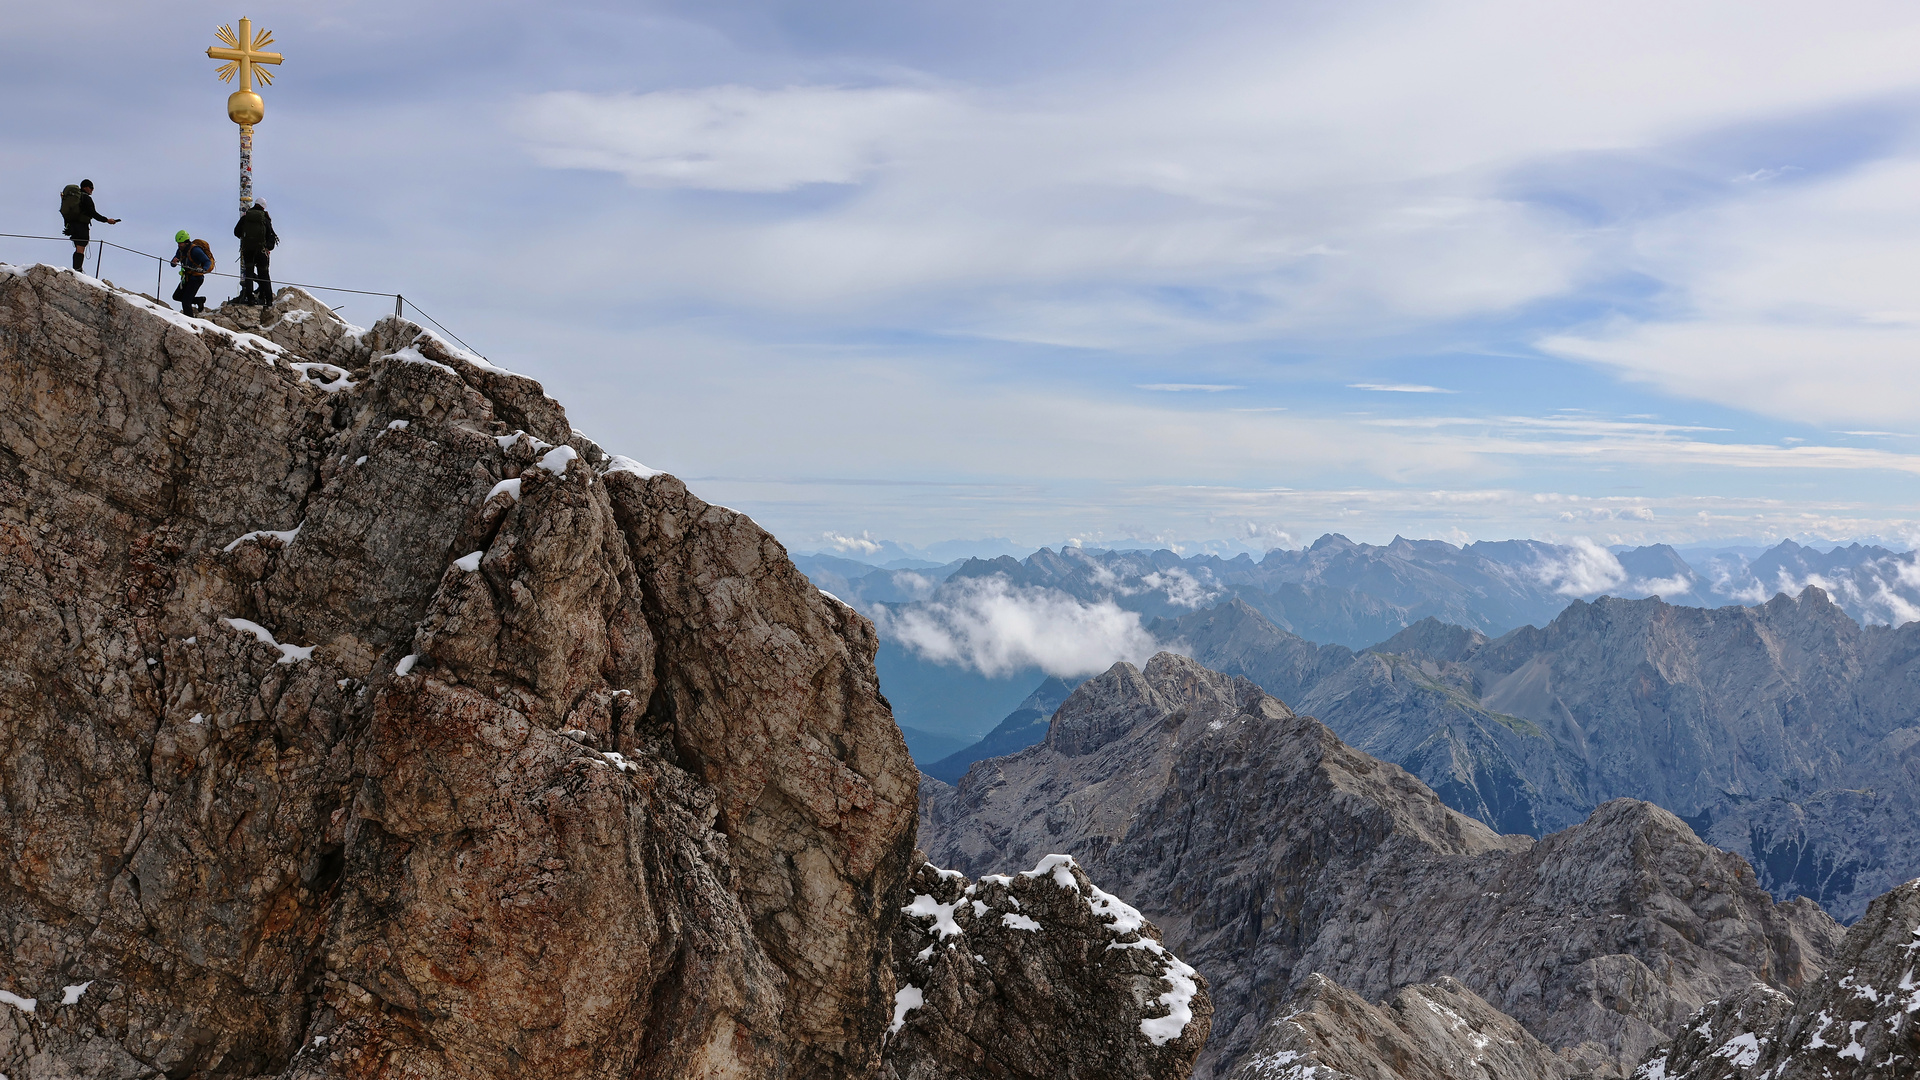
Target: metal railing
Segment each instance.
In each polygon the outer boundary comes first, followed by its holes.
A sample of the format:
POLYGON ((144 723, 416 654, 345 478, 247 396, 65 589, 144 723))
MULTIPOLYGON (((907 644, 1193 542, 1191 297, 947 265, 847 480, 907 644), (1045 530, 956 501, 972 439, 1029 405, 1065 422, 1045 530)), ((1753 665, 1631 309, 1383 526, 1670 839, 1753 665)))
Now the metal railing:
MULTIPOLYGON (((478 352, 413 302, 400 294, 289 282, 280 284, 303 289, 356 295, 390 297, 395 300, 394 318, 404 318, 404 310, 410 307, 419 315, 468 351, 484 360, 489 359, 478 352)), ((103 279, 101 272, 106 248, 111 248, 153 260, 156 264, 156 284, 153 299, 164 304, 161 293, 164 270, 171 259, 119 245, 102 239, 91 239, 85 242, 96 248, 94 277, 103 279)), ((0 233, 0 238, 52 241, 70 245, 77 243, 71 237, 0 233)), ((206 276, 245 280, 244 276, 210 271, 206 276)))

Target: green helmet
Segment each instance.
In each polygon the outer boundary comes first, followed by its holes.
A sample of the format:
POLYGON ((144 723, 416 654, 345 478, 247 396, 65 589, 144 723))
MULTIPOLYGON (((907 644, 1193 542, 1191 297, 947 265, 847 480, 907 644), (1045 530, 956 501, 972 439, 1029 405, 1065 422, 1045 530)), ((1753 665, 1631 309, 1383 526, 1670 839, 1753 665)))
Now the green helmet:
POLYGON ((191 238, 189 233, 185 230, 181 230, 176 233, 175 238, 176 242, 181 243, 185 243, 189 242, 191 238))

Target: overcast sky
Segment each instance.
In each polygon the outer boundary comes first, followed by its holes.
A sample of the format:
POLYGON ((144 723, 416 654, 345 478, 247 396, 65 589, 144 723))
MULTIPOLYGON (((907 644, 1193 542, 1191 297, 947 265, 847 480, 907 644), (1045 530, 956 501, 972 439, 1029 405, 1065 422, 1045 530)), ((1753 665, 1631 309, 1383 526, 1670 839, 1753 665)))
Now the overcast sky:
MULTIPOLYGON (((58 187, 91 176, 103 211, 127 221, 95 234, 158 253, 176 228, 230 237, 237 139, 206 49, 217 25, 250 14, 286 54, 256 138, 256 183, 284 240, 277 278, 403 292, 496 362, 539 378, 603 446, 681 475, 704 496, 750 513, 799 551, 860 534, 912 543, 1004 535, 1026 544, 1231 541, 1258 549, 1319 536, 1659 540, 1880 537, 1906 544, 1920 527, 1920 9, 1909 3, 1249 3, 1238 0, 845 0, 623 3, 0 3, 0 232, 57 233, 58 187)), ((65 260, 60 246, 0 239, 0 260, 65 260)), ((362 324, 382 314, 375 301, 338 297, 362 324)), ((110 254, 104 276, 142 283, 110 254)))

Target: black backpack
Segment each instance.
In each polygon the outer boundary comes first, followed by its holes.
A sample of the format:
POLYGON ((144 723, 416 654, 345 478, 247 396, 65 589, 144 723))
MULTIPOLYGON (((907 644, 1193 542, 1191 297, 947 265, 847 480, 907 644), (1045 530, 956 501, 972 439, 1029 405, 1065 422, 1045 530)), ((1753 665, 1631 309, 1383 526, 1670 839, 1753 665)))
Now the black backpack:
POLYGON ((82 206, 83 193, 78 184, 69 184, 62 189, 61 196, 60 211, 64 220, 70 222, 78 216, 84 213, 82 206))

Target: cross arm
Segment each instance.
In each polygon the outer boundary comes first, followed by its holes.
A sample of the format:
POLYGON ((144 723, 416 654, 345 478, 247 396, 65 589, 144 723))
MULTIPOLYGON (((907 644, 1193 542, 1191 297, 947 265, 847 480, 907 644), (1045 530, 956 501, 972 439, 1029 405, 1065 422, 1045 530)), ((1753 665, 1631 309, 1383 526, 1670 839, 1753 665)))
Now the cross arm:
POLYGON ((260 64, 280 65, 283 60, 282 54, 212 47, 208 47, 207 54, 209 58, 231 61, 240 61, 244 60, 260 64))

